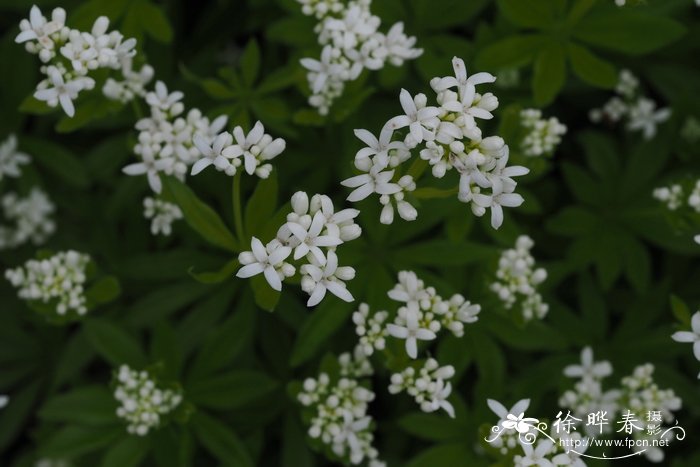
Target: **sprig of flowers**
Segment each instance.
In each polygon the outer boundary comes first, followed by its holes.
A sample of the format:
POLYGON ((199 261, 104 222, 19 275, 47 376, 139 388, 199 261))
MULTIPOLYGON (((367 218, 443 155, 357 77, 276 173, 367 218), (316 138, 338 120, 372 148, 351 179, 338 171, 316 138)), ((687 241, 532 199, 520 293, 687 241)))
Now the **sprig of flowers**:
POLYGON ((307 77, 312 93, 309 99, 309 104, 317 109, 321 115, 326 115, 334 100, 342 95, 346 82, 357 79, 364 69, 378 70, 384 67, 387 62, 395 66, 401 66, 405 60, 415 59, 422 54, 422 49, 415 48, 416 38, 405 35, 402 22, 395 23, 386 34, 379 31, 381 19, 370 11, 371 0, 351 0, 346 3, 342 0, 299 0, 304 14, 316 17, 319 21, 314 30, 318 36, 318 42, 323 48, 319 60, 304 57, 301 61, 302 66, 308 70, 307 77))
POLYGON ((162 234, 169 237, 172 231, 172 223, 183 218, 183 213, 177 205, 157 198, 147 197, 143 201, 144 209, 144 217, 151 220, 151 233, 154 235, 162 234))
POLYGON ((506 249, 501 255, 496 273, 496 280, 490 286, 507 309, 511 309, 518 301, 520 305, 523 318, 528 321, 534 318, 541 319, 547 314, 549 307, 543 300, 541 296, 537 291, 537 287, 547 278, 546 270, 542 268, 535 268, 535 260, 530 251, 534 245, 534 241, 526 235, 521 235, 516 241, 515 249, 506 249))
POLYGON ((18 150, 17 143, 17 139, 15 135, 11 133, 0 145, 0 181, 6 177, 18 178, 21 174, 21 166, 29 163, 31 159, 30 156, 18 150))
POLYGON ((648 141, 655 136, 658 125, 669 119, 671 115, 671 109, 667 108, 658 109, 655 101, 641 94, 639 87, 639 79, 628 70, 622 70, 615 90, 618 95, 613 97, 600 108, 592 109, 589 114, 590 120, 595 123, 606 121, 612 123, 616 123, 624 119, 626 120, 626 127, 628 131, 641 131, 644 138, 648 141))
POLYGON ((353 320, 356 325, 356 332, 359 338, 359 348, 369 357, 375 350, 384 350, 386 336, 405 340, 406 353, 412 358, 417 358, 419 340, 426 341, 434 340, 442 329, 450 330, 457 338, 464 335, 464 324, 476 323, 481 305, 471 303, 458 293, 447 300, 438 295, 433 287, 426 287, 413 271, 401 271, 398 275, 398 283, 387 293, 391 299, 404 304, 393 314, 391 322, 389 312, 382 310, 372 313, 368 305, 363 303, 353 315, 353 320))
POLYGON ((503 139, 497 136, 483 137, 476 119, 493 119, 492 111, 498 107, 498 99, 492 93, 480 94, 476 92, 476 85, 494 82, 494 75, 481 72, 468 77, 464 62, 456 57, 452 60, 455 76, 432 78, 430 85, 436 93, 437 106, 429 106, 427 96, 420 94, 413 96, 402 88, 400 102, 404 113, 389 120, 382 129, 378 139, 366 130, 356 130, 356 136, 366 144, 355 156, 355 167, 363 173, 343 181, 343 185, 354 189, 347 199, 353 202, 359 201, 374 193, 378 194, 383 208, 380 220, 387 225, 393 222, 393 204, 403 220, 414 221, 418 213, 406 198, 416 187, 416 182, 410 174, 401 175, 400 165, 412 158, 414 149, 431 166, 433 175, 440 179, 452 168, 459 174, 458 199, 470 205, 475 215, 482 216, 490 208, 492 227, 499 228, 503 220, 503 206, 516 207, 523 203, 523 197, 514 192, 517 184, 513 178, 528 173, 528 168, 508 165, 509 150, 503 139))
POLYGON ((33 6, 30 11, 30 17, 20 22, 20 32, 14 40, 18 43, 24 43, 27 51, 38 56, 43 64, 41 71, 47 77, 38 84, 34 97, 52 107, 60 105, 66 114, 71 118, 75 113, 74 101, 82 91, 94 89, 95 79, 89 75, 97 69, 123 70, 125 64, 135 53, 136 39, 126 39, 117 31, 107 32, 109 25, 109 19, 103 16, 98 18, 89 32, 69 28, 65 25, 66 13, 64 9, 58 7, 52 11, 50 20, 45 17, 37 6, 33 6))
POLYGON ((452 387, 449 381, 455 374, 454 366, 449 365, 441 367, 435 359, 429 357, 419 369, 410 366, 398 373, 391 374, 391 383, 388 389, 391 394, 397 394, 404 391, 414 398, 422 411, 429 413, 442 409, 451 417, 455 417, 454 406, 446 399, 451 395, 452 387))
POLYGON ((55 223, 51 217, 56 208, 47 195, 40 189, 34 186, 27 197, 21 197, 13 192, 5 194, 0 202, 4 218, 10 225, 0 225, 0 250, 8 248, 15 248, 31 241, 35 245, 43 244, 55 230, 55 223))
POLYGON ((523 109, 520 113, 520 118, 521 126, 525 129, 526 133, 520 144, 521 150, 525 156, 532 157, 539 157, 545 155, 552 155, 561 141, 561 137, 567 132, 567 127, 563 124, 555 117, 551 117, 547 119, 543 118, 541 109, 523 109))
MULTIPOLYGON (((676 332, 672 335, 672 339, 681 343, 693 343, 693 353, 696 359, 700 362, 700 311, 696 311, 691 318, 691 331, 680 331, 676 332)), ((700 374, 698 374, 698 378, 700 379, 700 374)))
POLYGON ((653 197, 664 204, 669 211, 676 211, 682 208, 686 208, 693 213, 700 213, 700 179, 684 178, 668 185, 655 188, 652 193, 653 197))
POLYGON ((84 285, 86 281, 86 268, 90 259, 88 255, 70 250, 39 260, 28 260, 24 266, 7 270, 4 276, 18 289, 18 295, 21 299, 46 305, 59 317, 75 317, 85 315, 88 310, 84 293, 84 285))
MULTIPOLYGON (((368 382, 358 379, 372 373, 365 371, 357 373, 346 370, 349 366, 357 367, 359 363, 349 363, 346 357, 341 357, 338 362, 341 367, 341 376, 332 376, 326 372, 321 372, 317 378, 307 378, 304 382, 297 398, 302 405, 310 409, 310 425, 308 435, 329 447, 334 456, 341 460, 355 465, 368 460, 370 466, 378 467, 385 465, 378 460, 378 452, 374 446, 373 419, 368 413, 369 404, 376 396, 368 386, 368 382)), ((365 362, 363 353, 355 354, 365 362)))
POLYGON ((282 281, 294 275, 298 269, 290 263, 295 261, 301 274, 301 288, 310 295, 307 306, 314 306, 320 302, 328 292, 349 303, 355 299, 347 288, 345 282, 354 278, 355 270, 351 267, 339 266, 335 249, 344 243, 359 238, 362 229, 353 221, 360 211, 354 209, 344 209, 336 212, 332 201, 328 196, 316 194, 310 198, 307 193, 299 191, 291 197, 292 212, 287 215, 287 222, 279 228, 276 237, 265 245, 254 236, 251 241, 251 251, 242 252, 239 256, 239 262, 243 266, 237 273, 237 277, 246 278, 262 273, 272 288, 278 291, 282 290, 282 281))
POLYGON ((179 406, 182 401, 181 391, 170 389, 165 389, 159 385, 158 381, 146 371, 137 371, 123 364, 115 374, 116 386, 113 397, 121 404, 116 412, 117 416, 128 423, 127 428, 128 433, 139 436, 146 436, 150 430, 157 428, 161 425, 162 419, 179 406))

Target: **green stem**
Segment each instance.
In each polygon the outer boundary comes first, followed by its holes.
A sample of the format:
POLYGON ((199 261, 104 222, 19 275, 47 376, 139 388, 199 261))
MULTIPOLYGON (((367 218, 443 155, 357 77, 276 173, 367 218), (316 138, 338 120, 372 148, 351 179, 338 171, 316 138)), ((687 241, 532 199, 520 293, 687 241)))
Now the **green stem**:
POLYGON ((244 233, 241 203, 241 170, 238 170, 233 178, 232 194, 233 210, 235 228, 237 237, 238 237, 240 245, 245 245, 247 240, 244 233))

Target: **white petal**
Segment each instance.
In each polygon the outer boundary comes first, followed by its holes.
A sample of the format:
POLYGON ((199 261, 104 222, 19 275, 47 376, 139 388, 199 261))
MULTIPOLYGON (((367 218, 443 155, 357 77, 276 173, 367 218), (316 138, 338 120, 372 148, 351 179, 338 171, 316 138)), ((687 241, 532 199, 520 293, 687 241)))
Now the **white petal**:
POLYGON ((236 276, 240 278, 248 278, 258 274, 262 273, 264 269, 263 265, 259 263, 252 263, 243 267, 237 272, 236 276))
POLYGON ((281 291, 282 288, 282 284, 278 274, 274 267, 268 265, 264 270, 264 275, 267 281, 272 288, 277 291, 281 291))

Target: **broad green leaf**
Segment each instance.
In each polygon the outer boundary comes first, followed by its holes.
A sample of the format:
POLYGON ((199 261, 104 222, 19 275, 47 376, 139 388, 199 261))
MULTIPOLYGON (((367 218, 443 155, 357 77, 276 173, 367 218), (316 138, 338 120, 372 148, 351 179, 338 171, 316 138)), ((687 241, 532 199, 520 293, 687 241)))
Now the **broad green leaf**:
POLYGON ((107 276, 100 279, 86 290, 85 295, 87 302, 90 306, 107 303, 108 303, 116 299, 119 295, 121 291, 120 285, 118 279, 113 276, 107 276))
POLYGON ((172 177, 166 177, 163 181, 164 186, 181 209, 187 223, 205 239, 214 245, 233 252, 237 252, 239 248, 233 235, 216 212, 210 207, 201 201, 190 188, 178 180, 172 177))
POLYGON ((538 51, 547 43, 547 36, 540 34, 520 34, 506 37, 484 48, 476 58, 475 62, 478 69, 485 70, 496 71, 500 69, 518 67, 526 64, 533 60, 538 51))
POLYGON ((27 138, 22 138, 20 141, 21 148, 31 155, 32 159, 70 185, 79 188, 86 188, 90 184, 88 175, 82 162, 78 157, 63 147, 51 142, 27 138))
POLYGON ((235 277, 235 273, 239 267, 238 259, 232 259, 222 266, 218 271, 208 272, 195 272, 191 267, 187 272, 197 281, 204 284, 215 284, 223 282, 228 279, 232 279, 235 277))
POLYGON ((574 72, 581 80, 591 85, 607 89, 614 87, 617 82, 618 77, 615 67, 610 63, 601 59, 592 53, 587 49, 574 43, 568 43, 568 54, 571 65, 574 72))
POLYGON ((261 179, 258 183, 252 195, 247 201, 245 211, 245 231, 250 235, 258 237, 262 234, 262 231, 268 220, 274 215, 277 204, 278 183, 277 178, 277 173, 273 172, 267 179, 261 179))
POLYGON ((587 162, 589 166, 597 175, 601 180, 618 179, 621 169, 621 161, 614 141, 603 133, 591 131, 587 131, 580 134, 577 139, 583 147, 587 162))
POLYGON ((222 376, 216 376, 206 379, 202 378, 195 381, 187 388, 188 398, 198 406, 219 410, 229 410, 239 408, 268 395, 278 387, 278 383, 267 375, 259 371, 241 370, 228 373, 222 376))
POLYGON ((148 452, 149 445, 148 438, 129 435, 112 445, 107 451, 102 460, 101 467, 136 467, 140 465, 148 452))
POLYGON ((54 396, 45 403, 39 411, 39 415, 42 419, 50 421, 76 424, 101 425, 116 424, 121 422, 116 415, 117 402, 106 386, 86 386, 67 393, 54 396))
POLYGON ((625 274, 631 284, 637 292, 642 293, 649 287, 651 279, 651 258, 647 249, 640 241, 629 235, 622 244, 625 267, 624 265, 625 274))
POLYGON ((540 51, 536 58, 534 66, 534 72, 532 85, 534 98, 537 105, 544 106, 552 102, 559 93, 564 85, 566 76, 566 65, 565 54, 563 46, 557 42, 553 42, 540 51))
POLYGON ((608 9, 597 14, 584 17, 576 26, 573 33, 574 37, 596 46, 633 55, 640 55, 649 53, 675 42, 685 34, 685 28, 675 20, 665 17, 646 14, 631 8, 620 8, 612 10, 608 9))
POLYGON ((497 0, 499 8, 506 18, 512 23, 522 27, 543 28, 551 25, 554 21, 556 9, 555 4, 560 0, 530 0, 526 1, 518 0, 497 0))
POLYGON ((691 315, 690 310, 687 304, 681 299, 675 295, 670 295, 670 302, 671 310, 674 316, 686 327, 690 327, 691 321, 691 315))
POLYGON ((312 358, 320 351, 322 347, 344 324, 348 322, 348 318, 353 309, 353 305, 326 297, 319 307, 311 311, 301 328, 297 336, 292 352, 290 360, 291 366, 296 367, 312 358))
POLYGON ((201 444, 215 457, 224 465, 234 467, 252 467, 254 464, 244 445, 238 436, 224 424, 204 412, 200 411, 194 414, 191 421, 195 433, 201 444))
POLYGON ((85 320, 83 325, 88 339, 96 351, 112 364, 115 366, 125 364, 138 367, 145 365, 145 357, 137 341, 122 328, 115 324, 102 318, 92 318, 85 320))
POLYGON ((252 86, 258 76, 260 69, 260 51, 259 46, 256 40, 252 39, 248 43, 240 59, 240 65, 244 81, 248 86, 252 86))

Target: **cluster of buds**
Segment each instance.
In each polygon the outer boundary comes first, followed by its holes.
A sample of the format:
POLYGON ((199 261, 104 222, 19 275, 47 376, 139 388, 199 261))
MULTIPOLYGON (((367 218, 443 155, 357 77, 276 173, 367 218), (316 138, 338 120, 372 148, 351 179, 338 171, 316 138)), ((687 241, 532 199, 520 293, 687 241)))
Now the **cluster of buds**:
POLYGON ((152 429, 158 428, 161 424, 162 418, 173 411, 182 401, 182 396, 180 392, 172 389, 164 389, 158 386, 158 382, 145 371, 137 371, 123 364, 115 374, 116 386, 114 393, 114 397, 120 404, 116 412, 118 417, 123 419, 128 423, 127 428, 128 433, 144 437, 152 429))
POLYGON ((432 358, 428 358, 418 370, 412 366, 408 367, 399 373, 392 374, 389 389, 390 394, 397 394, 404 391, 414 398, 422 411, 428 413, 443 409, 450 417, 455 418, 454 406, 446 399, 451 395, 452 387, 449 381, 455 374, 454 368, 449 365, 440 367, 438 362, 432 358))
POLYGON ((683 179, 671 184, 654 189, 652 193, 653 197, 664 204, 668 210, 673 211, 686 207, 692 212, 696 213, 700 213, 700 179, 683 179))
POLYGON ((64 252, 60 252, 48 258, 28 261, 22 267, 6 270, 5 277, 18 289, 18 295, 21 299, 46 306, 59 317, 72 317, 85 315, 88 311, 84 291, 84 285, 86 281, 86 268, 90 259, 88 255, 70 250, 64 252))
POLYGON ((55 223, 52 218, 55 207, 47 195, 40 189, 34 186, 27 197, 21 197, 13 192, 5 194, 0 201, 3 216, 8 225, 0 225, 0 250, 8 248, 14 248, 31 241, 35 245, 43 244, 55 230, 55 223))
POLYGON ((38 56, 43 64, 40 71, 47 77, 38 84, 34 97, 52 107, 60 105, 69 118, 75 114, 74 101, 82 91, 94 89, 96 80, 89 75, 97 69, 131 70, 131 60, 135 53, 136 39, 126 39, 117 31, 108 32, 109 18, 102 16, 97 19, 89 32, 69 28, 65 25, 66 13, 63 8, 53 9, 50 20, 45 17, 37 6, 33 6, 30 11, 30 17, 20 22, 20 32, 14 40, 18 43, 24 43, 27 51, 38 56))
POLYGON ((372 467, 383 465, 378 459, 378 451, 373 446, 374 437, 372 417, 368 413, 368 404, 375 398, 375 394, 358 380, 360 375, 354 375, 352 371, 346 371, 349 367, 348 355, 340 358, 341 374, 338 378, 333 378, 327 373, 322 373, 316 378, 307 378, 303 383, 302 389, 297 397, 301 404, 310 409, 311 417, 308 433, 312 439, 320 440, 323 444, 329 447, 334 456, 346 463, 357 464, 367 460, 372 467))
POLYGON ((362 229, 353 221, 360 212, 355 209, 346 209, 336 212, 332 201, 328 196, 317 194, 311 197, 301 191, 294 194, 291 200, 292 212, 287 215, 287 222, 279 228, 276 237, 265 245, 258 239, 253 237, 251 243, 251 251, 242 252, 239 256, 239 261, 243 267, 237 272, 237 277, 246 278, 263 273, 267 281, 274 290, 281 291, 283 279, 292 277, 298 269, 288 261, 300 262, 301 284, 302 289, 311 296, 306 304, 310 307, 318 304, 328 292, 349 303, 354 299, 344 283, 354 278, 355 270, 351 267, 339 266, 335 249, 346 242, 359 238, 362 229))
POLYGON ((551 117, 548 119, 543 118, 541 110, 537 109, 525 109, 520 112, 520 122, 526 133, 520 144, 520 149, 525 156, 532 157, 537 157, 553 154, 560 142, 562 137, 567 131, 567 127, 563 124, 555 117, 551 117))
POLYGON ((534 244, 533 239, 522 234, 516 241, 515 248, 503 251, 499 260, 496 276, 496 281, 492 283, 490 287, 497 295, 507 309, 511 309, 519 301, 521 305, 523 318, 528 321, 534 318, 542 319, 548 311, 549 307, 542 299, 541 295, 537 292, 537 288, 547 277, 546 269, 540 268, 535 268, 535 258, 529 253, 534 244))
POLYGON ((386 34, 379 31, 381 19, 370 12, 371 0, 351 0, 346 3, 341 0, 298 0, 302 5, 302 12, 309 16, 315 16, 319 21, 315 29, 319 43, 323 47, 320 59, 304 58, 300 62, 308 71, 307 76, 312 95, 308 102, 323 115, 327 114, 334 100, 342 95, 346 82, 354 80, 361 74, 364 69, 375 70, 382 69, 387 62, 395 66, 401 66, 405 60, 415 59, 422 54, 422 49, 413 48, 417 38, 405 36, 402 22, 395 23, 386 34))
POLYGON ((527 167, 508 166, 509 150, 503 139, 497 136, 483 137, 476 119, 493 119, 492 111, 498 107, 498 99, 492 93, 480 94, 476 92, 476 85, 494 82, 496 77, 488 73, 477 73, 468 77, 464 61, 455 57, 452 62, 455 76, 433 78, 430 83, 436 94, 437 106, 429 106, 427 96, 420 94, 413 96, 406 90, 401 90, 400 101, 404 114, 390 119, 383 127, 378 139, 366 130, 356 130, 355 135, 366 144, 355 156, 355 167, 363 173, 343 181, 343 185, 354 189, 347 199, 353 202, 359 201, 374 193, 378 194, 383 207, 380 220, 387 224, 393 222, 393 204, 403 220, 413 221, 419 214, 406 197, 417 188, 412 175, 401 175, 400 166, 410 159, 415 152, 432 167, 432 174, 439 179, 452 169, 459 174, 458 199, 470 205, 475 216, 483 216, 490 208, 492 228, 499 228, 503 221, 503 207, 517 207, 524 201, 521 195, 514 193, 517 184, 513 178, 528 173, 527 167))
POLYGON ((144 200, 144 217, 151 220, 151 233, 154 235, 162 234, 166 236, 170 235, 172 231, 172 222, 183 218, 183 213, 177 205, 157 198, 147 197, 144 200))
POLYGON ((18 145, 16 136, 12 133, 0 145, 0 182, 6 177, 18 178, 21 174, 21 166, 29 163, 31 159, 30 156, 18 150, 18 145))
POLYGON ((615 90, 617 95, 613 97, 600 108, 591 110, 589 116, 592 122, 597 123, 604 121, 611 123, 616 123, 622 120, 626 120, 626 128, 630 131, 641 131, 646 140, 652 139, 656 133, 658 125, 669 119, 672 111, 668 108, 657 109, 656 101, 641 94, 639 87, 639 79, 628 70, 622 70, 615 90))

